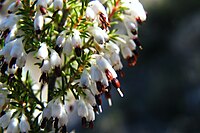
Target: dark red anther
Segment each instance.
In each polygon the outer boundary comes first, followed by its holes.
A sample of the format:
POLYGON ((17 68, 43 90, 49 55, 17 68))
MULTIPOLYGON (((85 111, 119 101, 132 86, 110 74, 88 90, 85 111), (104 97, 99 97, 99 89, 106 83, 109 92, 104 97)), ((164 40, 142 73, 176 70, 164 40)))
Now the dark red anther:
POLYGON ((125 75, 124 71, 120 70, 117 71, 122 78, 126 76, 125 75))
POLYGON ((111 83, 109 81, 109 84, 106 88, 107 91, 111 91, 112 87, 111 89, 111 83))
POLYGON ((8 14, 12 14, 13 13, 9 10, 8 9, 8 14))
POLYGON ((42 6, 40 6, 40 10, 42 14, 43 15, 44 15, 48 12, 46 8, 42 6))
POLYGON ((43 129, 44 129, 48 120, 46 117, 42 120, 40 128, 41 127, 43 129))
POLYGON ((17 58, 15 57, 13 57, 10 62, 9 64, 9 68, 13 68, 11 67, 16 64, 16 62, 17 58))
POLYGON ((58 129, 58 124, 59 120, 56 116, 54 123, 54 128, 57 129, 58 129))
POLYGON ((55 46, 55 50, 59 55, 60 57, 63 49, 63 47, 61 45, 57 45, 55 46))
POLYGON ((82 53, 82 49, 80 47, 76 47, 75 50, 76 55, 79 57, 80 57, 82 53))
POLYGON ((97 106, 93 106, 93 110, 94 112, 98 112, 98 106, 96 105, 97 106))
POLYGON ((99 14, 99 19, 102 25, 102 29, 108 30, 107 29, 107 27, 110 27, 110 23, 108 22, 107 21, 106 16, 102 13, 99 14))
POLYGON ((87 122, 85 117, 82 117, 82 127, 85 128, 87 127, 87 122))
POLYGON ((36 29, 36 34, 40 34, 41 32, 41 30, 39 28, 37 31, 36 29))
POLYGON ((105 71, 106 76, 109 81, 113 79, 113 76, 111 72, 107 69, 105 71))
POLYGON ((105 91, 105 98, 107 99, 111 98, 111 95, 110 91, 105 91))
POLYGON ((10 83, 15 79, 14 74, 10 74, 8 77, 8 82, 10 83))
POLYGON ((48 78, 48 74, 43 72, 39 80, 40 83, 41 81, 44 85, 44 83, 48 83, 49 79, 48 78))
POLYGON ((71 113, 74 109, 73 105, 70 105, 69 108, 69 109, 71 113))
POLYGON ((130 67, 135 66, 137 62, 137 59, 135 55, 134 55, 131 57, 127 58, 129 68, 130 67))
POLYGON ((142 24, 142 21, 139 16, 138 18, 137 16, 136 20, 138 24, 142 24))
POLYGON ((1 36, 1 38, 6 38, 10 32, 10 29, 6 29, 1 36))
POLYGON ((52 117, 47 121, 46 128, 47 132, 53 131, 52 130, 53 126, 53 117, 52 117))
POLYGON ((142 45, 138 38, 133 39, 134 43, 135 41, 136 46, 138 46, 142 51, 142 48, 143 50, 142 45))
POLYGON ((132 51, 136 58, 138 58, 139 54, 138 54, 137 50, 134 50, 132 51))
POLYGON ((102 92, 104 88, 103 84, 99 81, 96 82, 97 90, 101 93, 102 92))
POLYGON ((62 125, 61 133, 67 133, 67 128, 65 124, 63 127, 62 125))
POLYGON ((4 111, 3 110, 0 114, 0 118, 1 117, 5 114, 7 113, 4 111))
POLYGON ((56 65, 55 69, 55 73, 57 77, 60 77, 62 73, 60 66, 57 67, 56 65))
POLYGON ((8 64, 5 62, 4 62, 1 68, 1 73, 4 74, 5 74, 6 71, 8 67, 8 64))
POLYGON ((117 78, 113 78, 112 83, 115 88, 120 88, 120 83, 118 79, 117 78))
POLYGON ((95 122, 91 121, 89 123, 89 128, 93 129, 94 127, 94 123, 95 122))
POLYGON ((102 105, 102 101, 100 95, 95 95, 95 98, 97 105, 102 105))
POLYGON ((131 33, 134 35, 137 35, 138 33, 136 29, 131 29, 131 33))

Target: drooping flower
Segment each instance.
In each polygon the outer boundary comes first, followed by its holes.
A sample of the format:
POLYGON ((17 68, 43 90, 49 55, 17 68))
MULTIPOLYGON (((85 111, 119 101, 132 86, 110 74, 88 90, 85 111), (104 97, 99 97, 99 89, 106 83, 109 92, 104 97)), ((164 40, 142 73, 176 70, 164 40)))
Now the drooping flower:
POLYGON ((22 114, 21 119, 20 117, 19 129, 20 127, 20 132, 27 133, 28 133, 29 130, 30 132, 30 125, 28 121, 26 116, 24 115, 26 114, 22 114))

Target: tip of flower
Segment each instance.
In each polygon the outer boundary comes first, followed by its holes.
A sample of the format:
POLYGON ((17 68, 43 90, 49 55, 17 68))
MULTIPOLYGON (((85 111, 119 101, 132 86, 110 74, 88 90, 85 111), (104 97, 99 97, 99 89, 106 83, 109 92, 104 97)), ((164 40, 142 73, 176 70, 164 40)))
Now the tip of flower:
POLYGON ((139 46, 140 50, 143 50, 143 47, 141 46, 139 46))
POLYGON ((121 88, 117 88, 117 90, 121 97, 124 97, 124 95, 120 89, 121 88))
POLYGON ((111 98, 108 98, 108 102, 109 106, 112 106, 112 102, 111 98))
POLYGON ((101 105, 97 106, 99 107, 100 114, 101 113, 103 112, 102 107, 101 105))

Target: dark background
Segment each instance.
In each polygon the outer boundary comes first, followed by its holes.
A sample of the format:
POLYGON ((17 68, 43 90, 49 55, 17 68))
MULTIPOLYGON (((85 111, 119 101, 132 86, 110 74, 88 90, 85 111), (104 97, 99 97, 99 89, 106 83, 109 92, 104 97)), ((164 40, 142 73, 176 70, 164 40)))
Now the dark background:
POLYGON ((144 49, 140 52, 140 56, 137 65, 131 68, 123 67, 126 74, 125 78, 121 79, 122 88, 125 94, 125 98, 120 98, 118 94, 114 91, 113 103, 113 107, 108 107, 106 100, 104 103, 104 113, 97 116, 94 129, 79 129, 75 132, 96 133, 200 133, 200 0, 141 0, 148 13, 148 19, 140 28, 140 40, 142 41, 144 49))

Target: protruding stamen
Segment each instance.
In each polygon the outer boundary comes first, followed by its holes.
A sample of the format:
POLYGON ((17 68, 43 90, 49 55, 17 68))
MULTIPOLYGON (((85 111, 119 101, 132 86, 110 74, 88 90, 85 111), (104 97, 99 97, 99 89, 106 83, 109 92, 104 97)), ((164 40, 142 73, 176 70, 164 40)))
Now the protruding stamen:
POLYGON ((112 102, 111 98, 106 99, 108 100, 109 107, 110 106, 112 106, 112 102))
POLYGON ((100 105, 98 106, 99 108, 100 113, 104 112, 102 110, 102 106, 100 105))
POLYGON ((84 117, 82 117, 82 127, 85 128, 86 128, 87 124, 86 118, 84 117))
POLYGON ((111 72, 107 69, 105 71, 106 76, 108 80, 112 80, 113 78, 113 76, 111 72))
POLYGON ((121 97, 123 97, 124 96, 121 90, 119 89, 121 88, 117 88, 117 90, 121 97))

